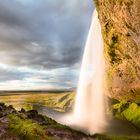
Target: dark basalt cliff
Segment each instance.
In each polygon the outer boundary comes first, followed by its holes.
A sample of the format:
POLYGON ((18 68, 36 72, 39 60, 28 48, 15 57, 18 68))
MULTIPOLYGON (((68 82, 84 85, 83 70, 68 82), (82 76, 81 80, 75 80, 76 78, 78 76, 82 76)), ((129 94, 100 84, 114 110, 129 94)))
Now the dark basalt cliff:
POLYGON ((107 78, 109 91, 109 95, 114 98, 118 99, 122 99, 131 100, 140 99, 140 0, 94 0, 96 7, 97 10, 99 14, 100 24, 101 22, 102 31, 105 47, 105 54, 107 66, 107 78))

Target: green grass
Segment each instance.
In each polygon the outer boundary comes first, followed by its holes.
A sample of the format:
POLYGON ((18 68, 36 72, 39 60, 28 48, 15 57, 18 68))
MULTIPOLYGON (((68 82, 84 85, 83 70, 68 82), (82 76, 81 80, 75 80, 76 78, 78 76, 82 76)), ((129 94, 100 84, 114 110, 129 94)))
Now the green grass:
POLYGON ((9 120, 10 118, 9 131, 18 136, 21 138, 28 140, 53 140, 47 136, 44 129, 43 128, 43 127, 33 122, 31 121, 33 120, 27 119, 26 119, 23 117, 12 114, 10 115, 8 115, 9 120))
POLYGON ((67 108, 71 108, 73 106, 75 95, 76 94, 72 93, 70 94, 66 94, 59 99, 56 103, 56 107, 60 108, 64 113, 67 109, 67 108))
POLYGON ((121 101, 120 103, 114 105, 113 107, 113 111, 115 116, 120 119, 124 119, 127 120, 137 127, 140 128, 140 106, 137 104, 133 102, 133 103, 125 101, 121 101))
POLYGON ((58 130, 63 132, 64 133, 65 131, 67 135, 67 132, 71 132, 71 134, 74 133, 78 136, 79 135, 87 137, 87 135, 77 130, 75 130, 65 125, 60 124, 58 123, 54 120, 46 116, 44 116, 45 119, 47 123, 47 125, 40 125, 34 122, 30 119, 29 119, 22 114, 16 115, 18 114, 11 114, 7 116, 10 121, 9 126, 9 131, 16 136, 17 136, 22 139, 29 140, 55 140, 52 138, 47 136, 45 129, 47 132, 47 129, 52 129, 52 131, 58 131, 58 130))
POLYGON ((128 121, 132 123, 139 128, 140 128, 140 106, 139 106, 135 103, 131 103, 133 104, 130 104, 128 108, 122 112, 122 114, 128 121))

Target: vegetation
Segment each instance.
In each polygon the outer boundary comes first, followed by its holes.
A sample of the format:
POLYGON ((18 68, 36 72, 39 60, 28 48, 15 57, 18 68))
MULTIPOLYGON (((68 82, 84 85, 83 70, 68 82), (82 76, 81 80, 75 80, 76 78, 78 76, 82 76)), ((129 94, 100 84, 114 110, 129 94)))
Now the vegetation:
POLYGON ((139 106, 135 103, 131 103, 127 109, 122 112, 122 114, 125 118, 136 126, 140 128, 140 106, 139 106))
POLYGON ((122 101, 119 103, 114 105, 113 107, 113 111, 115 116, 120 119, 124 119, 127 120, 133 124, 137 127, 140 128, 140 106, 137 104, 133 102, 122 101))
MULTIPOLYGON (((42 105, 48 107, 50 107, 55 110, 62 111, 66 111, 67 107, 72 108, 75 94, 73 93, 61 93, 57 94, 38 94, 32 95, 34 94, 28 95, 14 95, 2 96, 0 97, 0 101, 5 102, 9 105, 10 103, 15 105, 13 106, 16 107, 20 110, 22 108, 26 109, 27 110, 33 109, 33 104, 37 104, 42 105)), ((132 91, 131 91, 133 95, 133 98, 132 98, 131 94, 130 94, 123 98, 127 100, 123 100, 118 103, 113 104, 113 106, 112 111, 115 116, 120 119, 124 119, 127 120, 132 123, 136 126, 139 127, 140 123, 140 108, 138 104, 140 103, 140 98, 137 98, 137 95, 134 95, 139 93, 135 93, 135 90, 134 90, 132 91), (130 99, 133 99, 132 101, 128 100, 130 99), (129 97, 130 95, 131 97, 129 97)), ((47 116, 46 118, 49 123, 51 120, 51 127, 58 127, 60 126, 49 118, 47 116)), ((62 126, 59 127, 62 128, 62 126)))
POLYGON ((41 106, 45 106, 61 112, 65 112, 66 110, 71 109, 72 105, 73 105, 75 93, 73 92, 56 93, 37 93, 39 94, 31 92, 29 94, 28 92, 25 94, 21 93, 21 94, 14 95, 0 96, 0 102, 3 102, 7 104, 5 105, 9 105, 12 104, 17 110, 21 110, 19 109, 24 108, 25 110, 29 110, 34 109, 34 105, 36 104, 41 106))
POLYGON ((9 120, 10 118, 9 130, 14 134, 18 136, 23 139, 30 140, 53 140, 47 136, 44 129, 43 128, 43 127, 35 123, 31 120, 24 117, 25 116, 20 117, 22 116, 18 116, 14 114, 9 114, 11 115, 8 115, 9 120))
MULTIPOLYGON (((68 137, 68 139, 71 139, 71 136, 76 137, 86 137, 96 138, 100 140, 140 140, 140 138, 138 137, 125 137, 113 135, 103 134, 97 134, 93 136, 87 136, 87 135, 72 129, 67 126, 59 124, 54 120, 46 116, 43 116, 39 114, 35 111, 25 111, 23 114, 20 110, 19 113, 10 113, 11 111, 9 110, 10 114, 6 117, 10 120, 8 127, 9 132, 23 139, 30 140, 50 140, 55 139, 54 134, 60 133, 60 136, 65 136, 65 132, 68 137)), ((132 123, 135 127, 139 129, 140 127, 140 107, 137 103, 123 100, 123 101, 118 102, 118 101, 113 102, 112 110, 115 117, 122 120, 126 120, 132 123)), ((69 97, 74 98, 73 93, 72 93, 71 97, 69 93, 61 95, 59 95, 56 97, 52 94, 52 98, 51 98, 51 94, 45 97, 51 99, 55 98, 57 98, 57 102, 57 103, 61 103, 62 101, 62 107, 63 105, 65 106, 67 102, 66 100, 70 98, 69 97)), ((37 99, 42 99, 37 95, 32 98, 33 99, 29 98, 27 99, 31 99, 27 101, 33 101, 37 102, 37 99), (37 96, 39 97, 35 100, 34 97, 38 97, 37 96)), ((7 107, 6 111, 7 113, 7 109, 13 110, 13 108, 11 107, 7 107)), ((46 95, 40 95, 44 97, 46 95)), ((19 96, 23 96, 21 95, 16 95, 19 96)), ((4 99, 7 97, 5 96, 6 97, 2 99, 4 99)), ((52 101, 56 101, 56 100, 54 100, 52 101)))
POLYGON ((49 118, 46 116, 44 116, 45 119, 47 123, 47 125, 43 125, 43 126, 36 123, 32 120, 27 118, 22 114, 16 115, 18 114, 11 114, 7 116, 10 119, 9 130, 11 132, 15 135, 20 137, 21 139, 32 140, 53 140, 54 138, 47 135, 47 130, 50 129, 55 132, 52 133, 54 133, 58 131, 68 134, 69 133, 74 134, 74 138, 76 136, 78 137, 75 139, 82 137, 90 137, 91 139, 91 140, 95 138, 99 140, 140 140, 140 137, 132 137, 120 136, 104 134, 96 134, 92 136, 87 136, 89 135, 83 134, 84 133, 72 129, 67 126, 63 125, 60 124, 50 118, 49 118), (45 131, 46 128, 46 132, 45 131))
POLYGON ((98 138, 98 140, 140 140, 140 137, 136 137, 138 136, 134 137, 130 137, 120 136, 114 136, 101 134, 97 134, 93 137, 98 138))

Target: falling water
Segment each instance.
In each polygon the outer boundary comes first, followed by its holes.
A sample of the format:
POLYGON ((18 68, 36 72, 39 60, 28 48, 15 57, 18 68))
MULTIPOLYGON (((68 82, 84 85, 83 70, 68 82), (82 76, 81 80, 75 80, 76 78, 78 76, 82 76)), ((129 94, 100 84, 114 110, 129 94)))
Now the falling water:
POLYGON ((95 10, 93 14, 92 24, 91 25, 86 44, 84 53, 83 58, 81 69, 79 82, 74 109, 74 110, 73 114, 67 115, 63 117, 59 120, 59 122, 73 126, 75 126, 81 129, 83 129, 90 133, 102 132, 103 131, 103 127, 106 123, 104 107, 104 69, 105 71, 104 62, 103 43, 100 24, 99 21, 97 11, 95 10))
POLYGON ((109 117, 106 119, 105 111, 104 106, 105 108, 104 99, 104 91, 105 93, 104 78, 105 70, 104 55, 103 42, 101 33, 101 29, 96 10, 95 9, 93 16, 92 22, 86 44, 82 63, 80 76, 77 94, 73 113, 62 116, 58 114, 57 116, 55 112, 51 117, 55 118, 58 122, 69 125, 69 126, 82 130, 91 134, 102 132, 113 134, 126 135, 134 134, 134 136, 139 135, 139 132, 128 123, 124 121, 120 121, 109 117))
POLYGON ((88 129, 89 132, 96 132, 100 131, 101 128, 105 122, 104 103, 104 63, 103 46, 103 42, 101 33, 101 29, 98 17, 97 11, 95 9, 93 16, 92 22, 87 40, 84 53, 82 64, 81 68, 80 77, 75 105, 74 110, 74 118, 78 124, 88 129))

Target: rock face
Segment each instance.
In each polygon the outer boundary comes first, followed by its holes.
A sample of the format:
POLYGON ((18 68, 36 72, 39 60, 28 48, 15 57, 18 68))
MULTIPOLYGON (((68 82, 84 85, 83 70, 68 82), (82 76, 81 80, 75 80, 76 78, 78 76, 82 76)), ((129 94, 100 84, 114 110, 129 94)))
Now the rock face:
POLYGON ((139 98, 140 100, 140 0, 94 0, 95 2, 96 8, 99 14, 99 17, 102 28, 102 32, 105 45, 105 54, 107 66, 107 78, 109 90, 109 95, 114 98, 116 99, 120 99, 133 100, 137 98, 139 98))

